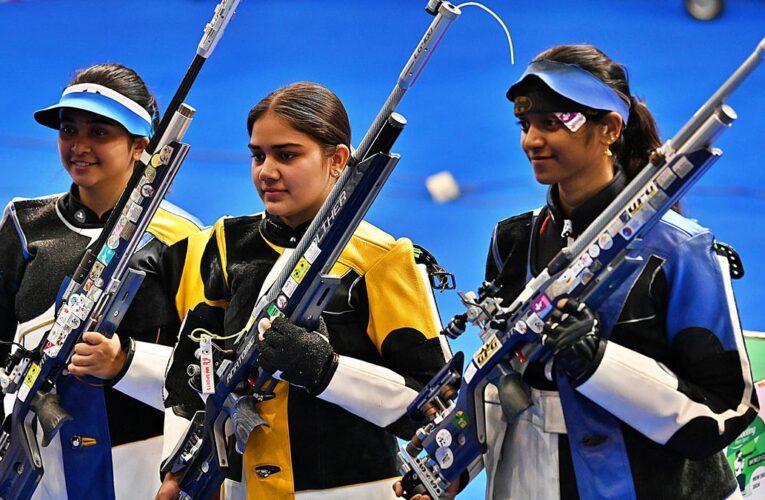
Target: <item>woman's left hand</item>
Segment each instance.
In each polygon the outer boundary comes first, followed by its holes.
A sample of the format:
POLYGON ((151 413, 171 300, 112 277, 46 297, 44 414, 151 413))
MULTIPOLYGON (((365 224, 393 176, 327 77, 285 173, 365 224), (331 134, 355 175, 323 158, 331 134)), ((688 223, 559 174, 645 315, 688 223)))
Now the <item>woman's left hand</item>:
POLYGON ((290 383, 304 388, 314 395, 320 393, 328 384, 334 369, 336 355, 328 340, 328 335, 325 323, 321 319, 316 331, 309 331, 290 322, 281 316, 272 322, 267 320, 262 326, 266 330, 257 337, 256 344, 260 352, 258 362, 263 369, 272 373, 281 372, 279 378, 290 383))
POLYGON ((67 368, 70 373, 77 376, 90 375, 106 380, 113 379, 122 369, 126 361, 126 354, 122 349, 119 337, 116 333, 110 339, 97 332, 85 332, 82 337, 82 341, 74 346, 74 354, 67 368))

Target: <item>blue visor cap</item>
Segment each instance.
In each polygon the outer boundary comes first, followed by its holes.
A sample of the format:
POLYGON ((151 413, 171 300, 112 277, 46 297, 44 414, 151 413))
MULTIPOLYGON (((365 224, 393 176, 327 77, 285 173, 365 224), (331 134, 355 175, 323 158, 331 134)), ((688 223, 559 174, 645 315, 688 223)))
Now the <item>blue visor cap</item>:
POLYGON ((531 76, 537 77, 551 89, 562 96, 584 106, 597 110, 613 111, 621 115, 626 126, 629 116, 629 105, 614 90, 589 72, 575 65, 546 60, 531 62, 518 81, 510 87, 506 95, 509 100, 513 101, 520 95, 518 91, 524 83, 528 81, 531 76))
POLYGON ((131 135, 151 137, 153 133, 152 119, 148 112, 136 102, 110 88, 95 84, 78 84, 66 88, 57 104, 35 112, 34 117, 37 122, 45 126, 56 129, 60 129, 60 116, 62 108, 70 108, 88 111, 115 121, 125 127, 131 135))

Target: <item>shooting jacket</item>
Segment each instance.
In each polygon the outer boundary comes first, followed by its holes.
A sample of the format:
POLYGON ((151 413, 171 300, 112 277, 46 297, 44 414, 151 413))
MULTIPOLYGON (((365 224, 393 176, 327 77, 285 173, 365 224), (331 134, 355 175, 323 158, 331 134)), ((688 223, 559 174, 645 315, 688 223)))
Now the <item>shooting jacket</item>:
MULTIPOLYGON (((342 282, 322 316, 329 332, 329 341, 339 358, 337 368, 327 387, 315 397, 302 388, 279 382, 275 399, 258 404, 257 410, 271 427, 260 427, 251 433, 243 459, 244 485, 228 482, 227 497, 247 498, 310 498, 340 489, 337 494, 373 499, 392 498, 391 479, 397 475, 395 435, 409 440, 418 426, 406 416, 406 408, 420 389, 444 364, 445 350, 439 337, 440 323, 429 285, 415 261, 415 248, 407 238, 397 240, 363 221, 331 270, 342 282)), ((171 248, 164 257, 168 287, 181 317, 186 317, 168 373, 165 403, 172 414, 190 418, 194 410, 202 409, 202 398, 189 387, 186 371, 199 344, 190 338, 190 331, 200 326, 226 336, 241 330, 248 319, 266 277, 285 248, 294 248, 309 223, 293 230, 271 216, 256 215, 218 220, 213 229, 193 236, 171 248)), ((232 347, 230 340, 217 342, 224 348, 232 347)))
MULTIPOLYGON (((83 419, 65 424, 50 446, 41 448, 45 472, 33 498, 80 498, 101 493, 90 480, 67 481, 66 477, 78 477, 78 464, 93 463, 111 455, 114 466, 114 485, 104 484, 105 489, 116 489, 117 498, 151 498, 158 488, 156 468, 160 457, 163 420, 161 393, 164 366, 171 352, 178 326, 177 318, 172 309, 159 307, 165 302, 157 298, 162 289, 148 281, 136 297, 118 330, 120 338, 128 352, 128 363, 122 373, 103 388, 108 422, 108 435, 96 436, 91 425, 83 419), (62 464, 62 447, 77 455, 77 460, 62 464), (82 437, 65 442, 61 437, 64 433, 82 437)), ((77 188, 74 184, 69 192, 32 199, 16 198, 6 206, 0 225, 0 338, 7 341, 14 340, 31 349, 35 347, 54 321, 54 306, 62 281, 74 271, 85 250, 99 235, 110 213, 100 218, 77 199, 77 188)), ((169 203, 163 201, 131 262, 131 267, 153 273, 165 248, 176 241, 200 229, 197 220, 169 203)), ((15 393, 5 398, 5 414, 12 412, 15 393)), ((9 348, 2 346, 2 360, 6 359, 9 348)), ((75 403, 64 399, 62 403, 65 408, 75 403)), ((111 490, 104 495, 114 496, 111 490)))

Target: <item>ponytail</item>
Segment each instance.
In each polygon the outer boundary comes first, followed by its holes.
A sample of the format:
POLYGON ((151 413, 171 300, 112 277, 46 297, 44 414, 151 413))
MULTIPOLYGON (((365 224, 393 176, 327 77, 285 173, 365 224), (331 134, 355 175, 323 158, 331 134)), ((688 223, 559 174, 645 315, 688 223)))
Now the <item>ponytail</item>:
POLYGON ((661 145, 657 127, 654 117, 643 102, 630 95, 630 114, 628 122, 619 139, 613 146, 615 155, 630 180, 647 164, 650 153, 661 145))

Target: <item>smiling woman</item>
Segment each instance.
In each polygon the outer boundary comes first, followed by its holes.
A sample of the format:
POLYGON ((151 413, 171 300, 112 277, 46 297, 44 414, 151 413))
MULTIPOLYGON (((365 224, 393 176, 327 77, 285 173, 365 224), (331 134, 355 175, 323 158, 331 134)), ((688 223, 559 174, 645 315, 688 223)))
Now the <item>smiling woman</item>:
MULTIPOLYGON (((74 271, 86 248, 96 240, 132 173, 134 163, 144 150, 158 120, 157 104, 141 78, 131 69, 114 64, 93 66, 78 72, 57 103, 34 114, 37 122, 59 131, 58 144, 62 164, 73 180, 69 192, 35 199, 16 198, 7 206, 0 224, 0 340, 13 341, 33 350, 54 321, 55 303, 63 279, 74 271)), ((63 425, 51 445, 42 449, 45 472, 33 498, 149 498, 158 487, 157 471, 162 441, 161 389, 163 372, 179 321, 171 308, 162 308, 158 289, 147 285, 139 292, 116 335, 109 339, 96 332, 85 332, 68 367, 70 376, 60 377, 56 388, 65 409, 75 418, 63 425), (80 379, 87 374, 102 380, 80 379)), ((199 230, 194 218, 163 201, 130 266, 151 274, 166 246, 199 230)), ((15 395, 9 393, 4 404, 9 412, 15 395)))

